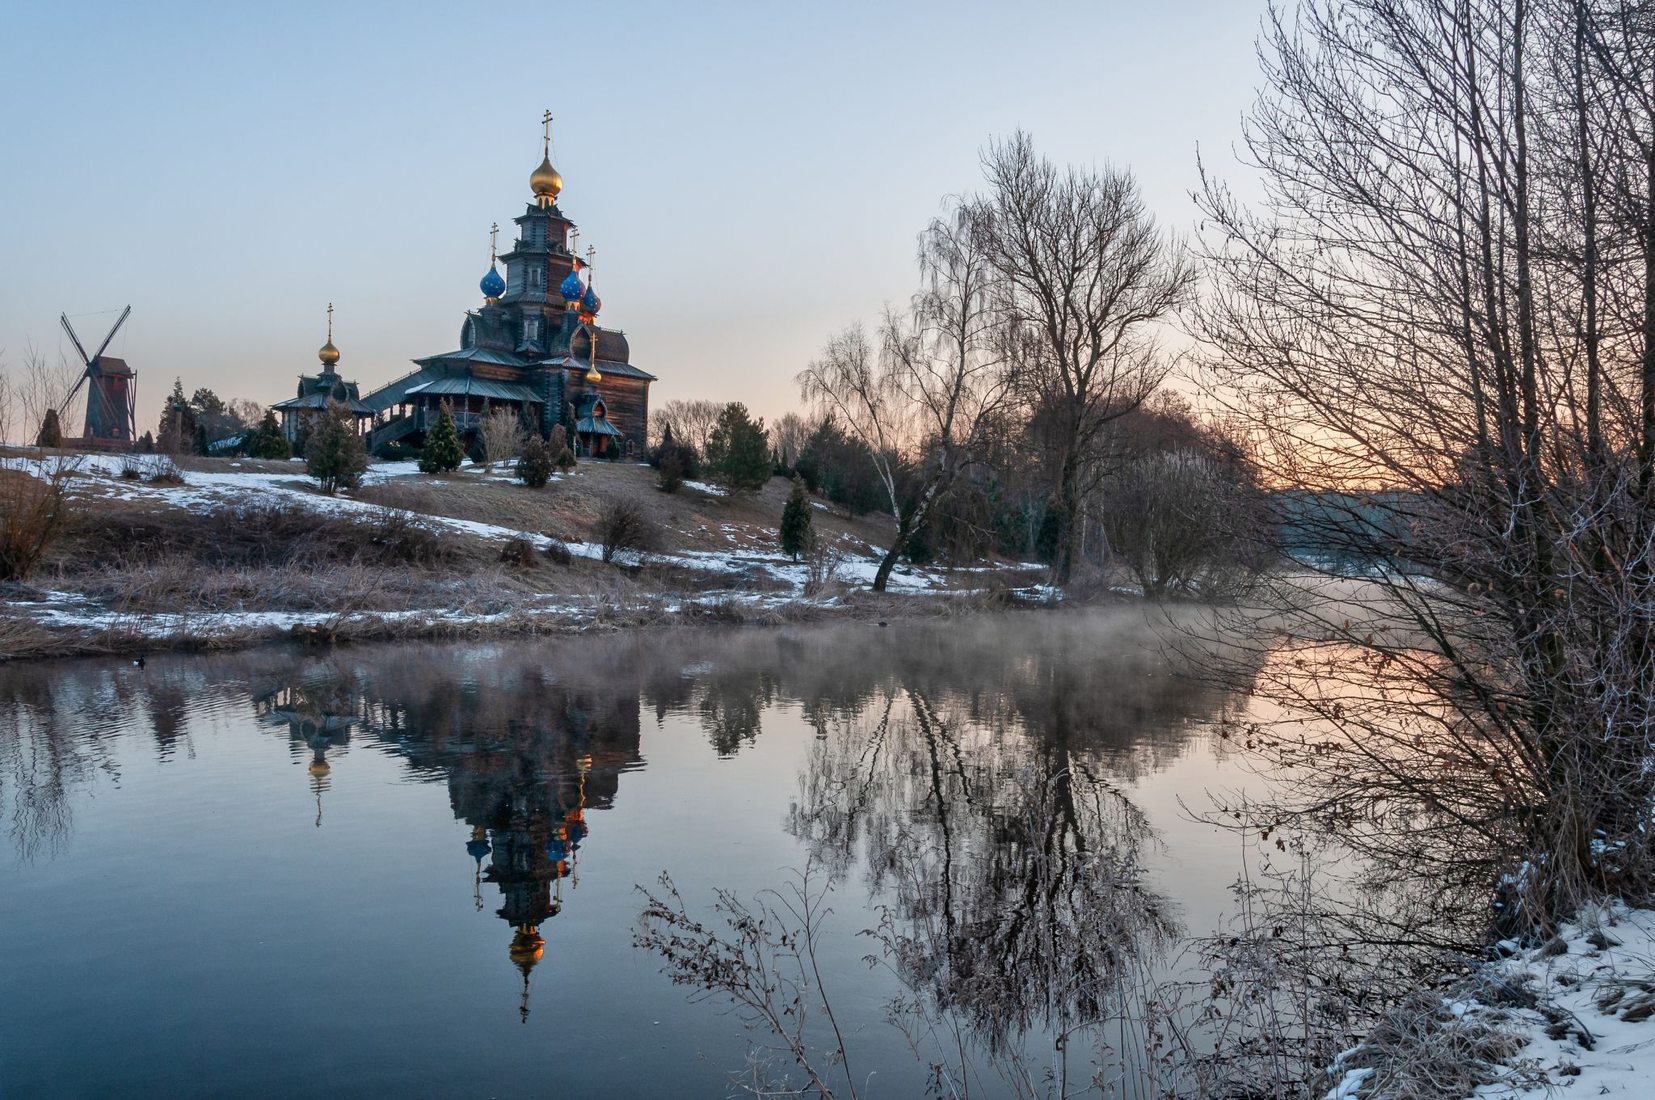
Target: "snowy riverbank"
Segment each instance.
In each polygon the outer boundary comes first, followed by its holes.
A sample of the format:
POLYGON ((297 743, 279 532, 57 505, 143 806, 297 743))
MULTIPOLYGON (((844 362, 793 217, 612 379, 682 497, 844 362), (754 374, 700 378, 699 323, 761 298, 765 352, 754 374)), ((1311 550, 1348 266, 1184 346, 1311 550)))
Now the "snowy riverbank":
POLYGON ((1655 1094, 1655 911, 1618 907, 1590 910, 1545 944, 1524 949, 1509 941, 1496 948, 1508 957, 1489 963, 1447 991, 1411 997, 1361 1044, 1338 1059, 1327 1100, 1487 1097, 1616 1096, 1644 1098, 1655 1094))
POLYGON ((834 558, 828 579, 780 553, 768 499, 731 500, 705 486, 670 496, 655 491, 651 470, 623 465, 589 464, 535 492, 476 466, 433 480, 411 463, 376 463, 355 495, 323 496, 296 463, 193 459, 180 469, 155 456, 89 455, 39 458, 19 455, 0 461, 7 469, 40 477, 52 463, 70 462, 77 523, 101 550, 67 548, 26 583, 0 589, 0 657, 230 647, 288 637, 315 640, 557 633, 681 622, 774 622, 833 616, 892 617, 972 605, 1042 604, 1057 600, 1036 566, 991 562, 968 568, 898 567, 884 595, 868 592, 879 561, 877 519, 818 521, 834 558), (656 547, 606 554, 592 527, 602 503, 620 496, 651 510, 656 547), (319 531, 331 538, 322 561, 314 549, 256 554, 255 562, 219 560, 219 533, 246 541, 248 524, 268 523, 272 513, 284 518, 278 539, 306 540, 319 531), (437 561, 382 560, 387 530, 431 543, 437 561))

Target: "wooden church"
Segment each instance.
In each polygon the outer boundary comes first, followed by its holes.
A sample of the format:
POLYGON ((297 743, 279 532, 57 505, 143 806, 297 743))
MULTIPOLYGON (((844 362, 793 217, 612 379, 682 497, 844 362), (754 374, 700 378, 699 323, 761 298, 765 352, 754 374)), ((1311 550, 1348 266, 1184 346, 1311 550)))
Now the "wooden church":
POLYGON ((463 433, 499 408, 510 408, 543 437, 563 425, 571 448, 581 457, 622 457, 642 453, 647 436, 649 386, 655 376, 632 365, 624 333, 597 324, 602 304, 593 286, 593 250, 577 255, 578 230, 556 204, 564 182, 549 160, 550 112, 544 117, 543 160, 529 178, 533 201, 515 221, 519 236, 508 253, 497 257, 491 241, 490 267, 479 283, 484 303, 464 316, 457 350, 414 360, 419 369, 360 398, 376 420, 367 440, 370 450, 400 441, 419 443, 446 403, 463 433))

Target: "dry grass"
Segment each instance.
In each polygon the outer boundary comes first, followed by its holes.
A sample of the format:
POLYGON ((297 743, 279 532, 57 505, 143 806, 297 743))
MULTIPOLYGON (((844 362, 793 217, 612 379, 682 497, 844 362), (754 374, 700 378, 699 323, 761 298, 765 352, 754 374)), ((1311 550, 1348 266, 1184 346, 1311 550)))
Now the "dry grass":
POLYGON ((101 570, 177 560, 225 570, 293 565, 313 567, 366 564, 438 569, 460 565, 468 556, 460 538, 408 515, 388 510, 372 517, 319 514, 270 505, 200 511, 105 510, 82 525, 68 550, 74 560, 97 563, 101 570))
POLYGON ((1502 1067, 1511 1065, 1528 1041, 1526 1033, 1500 1004, 1533 1004, 1533 998, 1522 991, 1478 977, 1456 988, 1446 998, 1441 991, 1422 991, 1410 996, 1373 1027, 1355 1054, 1340 1063, 1343 1070, 1366 1068, 1374 1070, 1361 1087, 1361 1100, 1429 1100, 1433 1098, 1469 1096, 1476 1088, 1498 1082, 1516 1084, 1502 1067), (1459 1002, 1460 1011, 1450 1010, 1448 1001, 1459 1002))

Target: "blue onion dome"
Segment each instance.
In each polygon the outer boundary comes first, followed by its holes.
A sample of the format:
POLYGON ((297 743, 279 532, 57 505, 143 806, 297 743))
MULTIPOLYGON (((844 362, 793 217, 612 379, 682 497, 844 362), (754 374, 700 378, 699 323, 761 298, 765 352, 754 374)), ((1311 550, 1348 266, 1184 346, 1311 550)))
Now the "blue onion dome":
POLYGON ((582 312, 595 317, 601 308, 601 300, 589 284, 580 302, 582 312))
POLYGON ((577 270, 572 268, 560 285, 560 292, 566 303, 576 303, 581 299, 585 289, 577 270))
POLYGON ((480 281, 479 287, 486 299, 492 300, 497 299, 503 295, 507 285, 495 266, 491 265, 490 269, 480 281))
POLYGON ((486 839, 474 839, 467 842, 466 847, 467 853, 479 862, 491 853, 491 846, 486 839))

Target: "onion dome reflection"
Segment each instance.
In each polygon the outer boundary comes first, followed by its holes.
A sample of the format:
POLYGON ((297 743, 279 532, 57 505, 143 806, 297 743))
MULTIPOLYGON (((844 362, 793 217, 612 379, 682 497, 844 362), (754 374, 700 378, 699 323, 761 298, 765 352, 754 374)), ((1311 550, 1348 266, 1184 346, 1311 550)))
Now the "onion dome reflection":
POLYGON ((322 794, 330 788, 332 765, 327 756, 331 749, 348 745, 352 726, 357 721, 355 693, 332 676, 334 669, 318 669, 315 676, 298 676, 292 681, 254 693, 254 710, 262 723, 284 727, 291 741, 310 749, 310 759, 306 769, 316 806, 315 826, 320 828, 322 820, 322 794))

